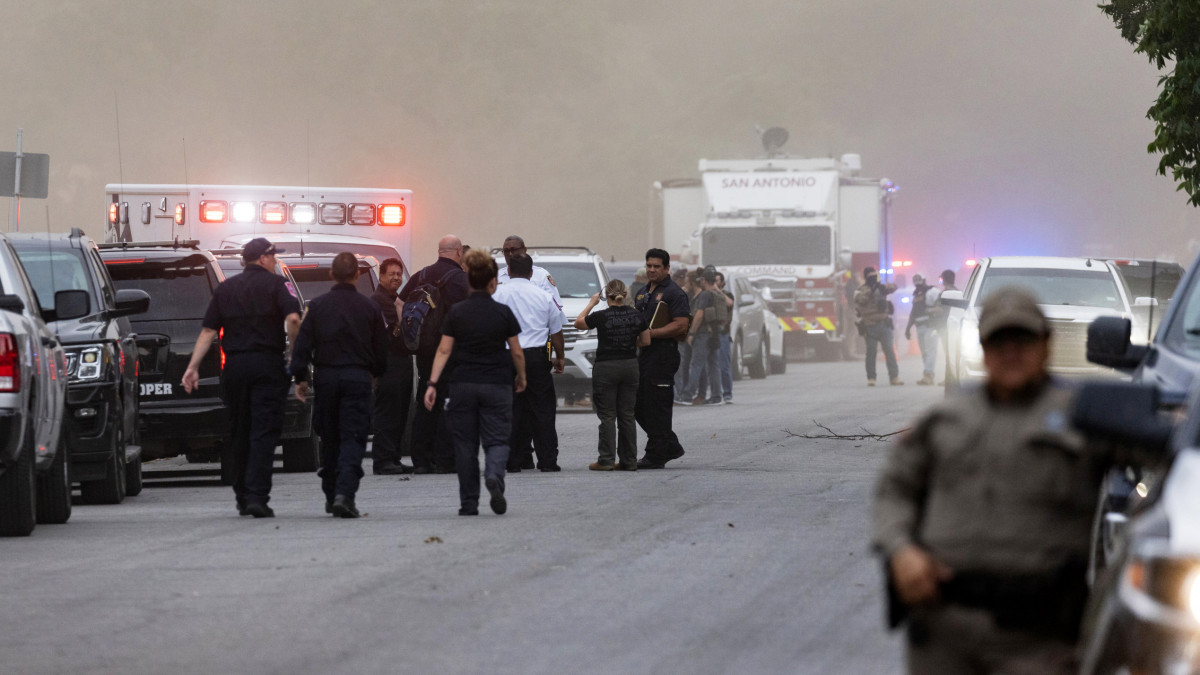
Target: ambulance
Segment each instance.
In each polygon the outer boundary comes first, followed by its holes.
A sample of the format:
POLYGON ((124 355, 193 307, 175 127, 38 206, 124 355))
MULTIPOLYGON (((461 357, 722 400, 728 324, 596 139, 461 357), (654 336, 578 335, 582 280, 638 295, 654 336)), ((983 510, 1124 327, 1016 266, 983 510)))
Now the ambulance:
POLYGON ((291 253, 325 253, 346 251, 383 260, 395 256, 404 262, 406 274, 411 251, 412 190, 402 189, 327 187, 148 184, 106 184, 107 216, 105 242, 198 241, 201 249, 239 248, 254 237, 264 237, 291 253))

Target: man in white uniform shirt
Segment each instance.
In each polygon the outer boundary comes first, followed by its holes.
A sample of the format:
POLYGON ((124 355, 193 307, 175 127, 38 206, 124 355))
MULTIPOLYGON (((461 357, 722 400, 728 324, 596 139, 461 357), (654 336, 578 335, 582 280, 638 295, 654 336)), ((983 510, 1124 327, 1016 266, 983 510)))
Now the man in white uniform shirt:
MULTIPOLYGON (((550 294, 561 313, 562 307, 561 296, 548 271, 541 267, 533 265, 530 280, 534 285, 550 294)), ((516 235, 510 235, 503 242, 502 250, 507 264, 511 266, 512 260, 516 255, 527 255, 526 246, 522 238, 516 235)), ((502 285, 510 280, 509 267, 500 270, 498 274, 498 283, 502 285)), ((563 314, 561 323, 566 323, 566 318, 563 314)))
POLYGON ((557 462, 558 444, 555 422, 557 402, 551 371, 562 373, 565 367, 562 309, 552 297, 532 283, 532 259, 525 254, 514 254, 508 261, 509 278, 497 288, 492 299, 511 308, 521 327, 518 339, 525 355, 526 389, 514 395, 508 471, 520 471, 522 462, 527 460, 531 440, 537 456, 537 467, 544 472, 561 471, 557 462), (546 346, 549 339, 555 354, 552 364, 546 346))

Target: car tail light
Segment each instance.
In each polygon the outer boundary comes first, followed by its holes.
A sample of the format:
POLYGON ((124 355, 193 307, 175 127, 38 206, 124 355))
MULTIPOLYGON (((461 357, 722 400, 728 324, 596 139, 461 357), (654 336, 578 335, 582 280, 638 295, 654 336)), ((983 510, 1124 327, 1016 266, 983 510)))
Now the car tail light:
POLYGON ((263 202, 261 205, 261 222, 268 224, 282 224, 286 221, 287 209, 287 204, 282 202, 263 202))
POLYGON ((401 205, 386 204, 380 205, 379 209, 380 225, 401 226, 405 224, 405 207, 401 205))
POLYGON ((16 338, 12 333, 0 333, 0 392, 20 392, 20 364, 16 338))
POLYGON ((373 225, 375 221, 375 206, 372 204, 350 204, 349 209, 349 224, 354 225, 373 225))
POLYGON ((181 226, 185 224, 186 208, 184 204, 175 204, 174 221, 177 226, 181 226))
POLYGON ((119 221, 119 204, 114 202, 109 204, 108 211, 108 223, 115 226, 119 221))
POLYGON ((228 207, 227 202, 215 200, 200 201, 200 221, 206 223, 222 223, 226 221, 228 207))

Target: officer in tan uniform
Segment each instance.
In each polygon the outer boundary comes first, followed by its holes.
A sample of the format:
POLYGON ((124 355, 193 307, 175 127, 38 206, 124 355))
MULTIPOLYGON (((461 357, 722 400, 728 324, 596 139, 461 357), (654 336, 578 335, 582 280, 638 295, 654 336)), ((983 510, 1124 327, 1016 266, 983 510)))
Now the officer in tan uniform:
POLYGON ((1047 375, 1050 327, 1032 295, 1017 289, 1001 289, 984 302, 979 328, 988 380, 978 390, 966 390, 925 414, 895 447, 880 476, 874 507, 874 545, 887 563, 891 625, 908 620, 908 668, 910 673, 1072 673, 1076 667, 1074 646, 1087 593, 1085 577, 1091 523, 1105 461, 1100 452, 1088 452, 1082 437, 1068 426, 1073 392, 1047 375))

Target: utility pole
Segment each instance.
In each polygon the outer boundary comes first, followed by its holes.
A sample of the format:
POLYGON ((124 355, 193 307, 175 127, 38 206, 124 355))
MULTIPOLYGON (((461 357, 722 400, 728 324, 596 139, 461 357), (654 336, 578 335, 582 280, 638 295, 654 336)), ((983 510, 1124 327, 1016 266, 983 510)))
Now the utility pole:
POLYGON ((21 174, 22 162, 24 155, 22 150, 23 142, 23 129, 19 128, 17 131, 17 138, 15 160, 14 183, 10 221, 11 231, 15 232, 19 231, 20 200, 21 190, 21 174))

